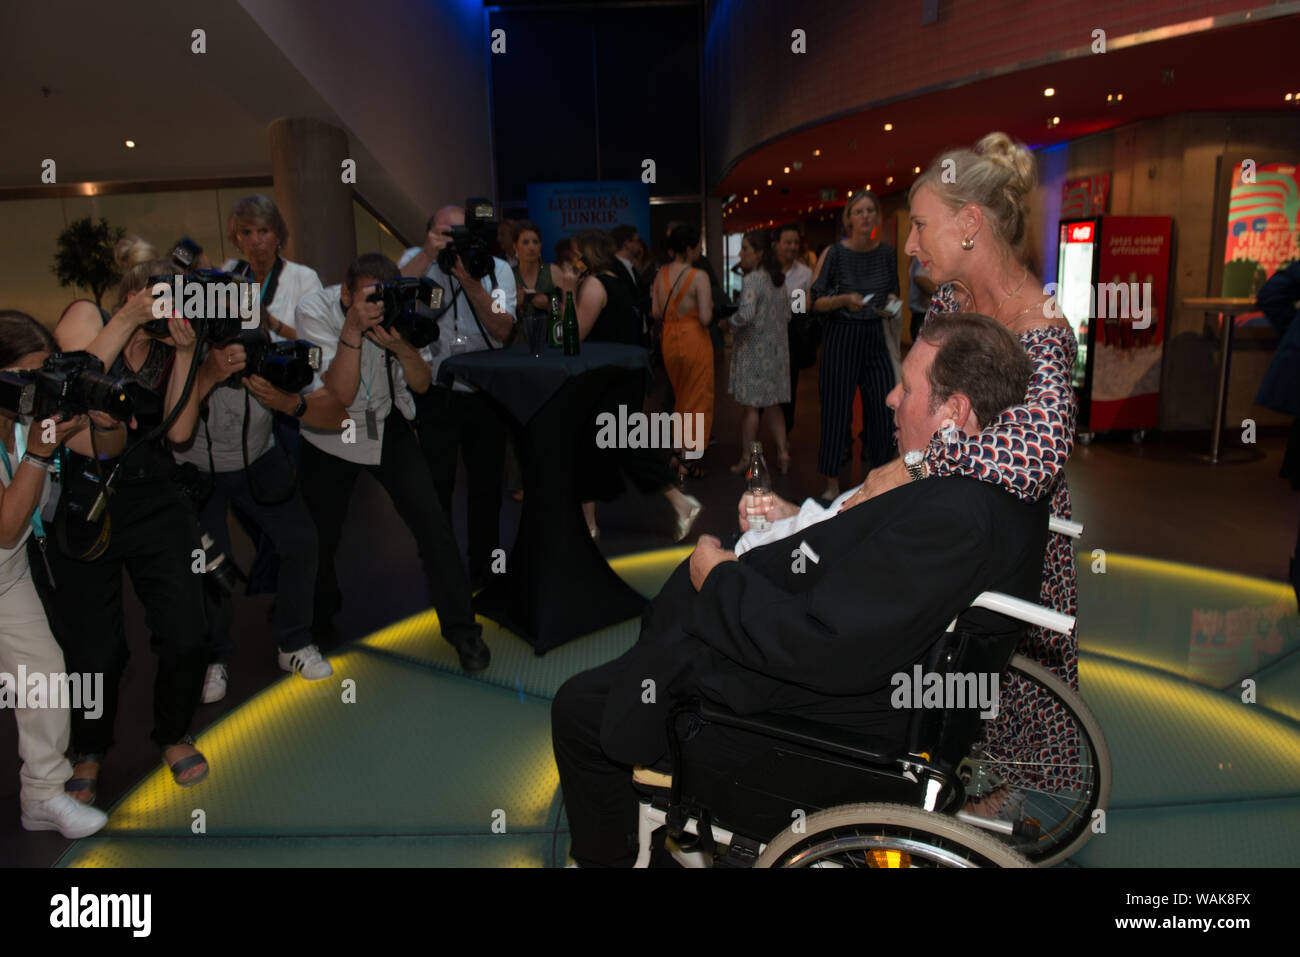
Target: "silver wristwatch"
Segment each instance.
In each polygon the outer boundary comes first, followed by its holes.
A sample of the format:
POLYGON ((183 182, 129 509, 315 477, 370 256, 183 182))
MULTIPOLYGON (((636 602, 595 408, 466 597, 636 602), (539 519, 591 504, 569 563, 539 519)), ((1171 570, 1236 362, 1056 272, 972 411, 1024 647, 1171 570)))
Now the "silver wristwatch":
POLYGON ((926 477, 926 471, 924 461, 924 454, 923 450, 914 450, 906 453, 903 457, 903 462, 910 476, 911 480, 916 481, 926 477))

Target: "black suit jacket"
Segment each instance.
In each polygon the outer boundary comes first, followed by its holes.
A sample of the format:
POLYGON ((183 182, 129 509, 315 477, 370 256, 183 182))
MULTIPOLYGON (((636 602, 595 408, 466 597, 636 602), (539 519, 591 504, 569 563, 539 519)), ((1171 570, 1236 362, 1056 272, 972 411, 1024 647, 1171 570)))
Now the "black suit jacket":
POLYGON ((666 750, 665 721, 674 704, 697 693, 740 714, 785 712, 874 734, 900 734, 908 714, 890 707, 891 675, 911 668, 959 615, 964 629, 1005 632, 1005 620, 988 612, 965 610, 981 591, 992 590, 1038 601, 1049 514, 1048 498, 1027 505, 996 486, 967 478, 945 477, 910 483, 782 540, 747 552, 740 560, 715 566, 697 594, 689 581, 689 560, 679 567, 645 613, 638 644, 612 666, 616 672, 602 721, 602 746, 609 757, 628 764, 657 762, 666 750), (799 559, 801 542, 817 557, 799 559))

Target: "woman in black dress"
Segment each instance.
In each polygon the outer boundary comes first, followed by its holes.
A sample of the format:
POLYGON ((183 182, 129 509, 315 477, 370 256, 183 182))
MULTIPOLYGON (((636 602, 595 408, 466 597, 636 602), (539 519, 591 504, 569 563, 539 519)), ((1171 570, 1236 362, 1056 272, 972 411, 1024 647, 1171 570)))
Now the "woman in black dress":
MULTIPOLYGON (((616 264, 613 237, 602 231, 588 231, 575 236, 574 243, 587 269, 578 289, 576 307, 580 340, 587 342, 610 342, 636 346, 645 346, 644 318, 637 306, 638 293, 625 271, 616 264)), ((658 492, 668 499, 676 514, 674 541, 681 541, 689 532, 702 508, 698 500, 681 492, 672 482, 675 477, 667 450, 646 448, 619 448, 610 451, 617 455, 618 467, 643 493, 658 492)), ((618 382, 602 400, 601 407, 617 414, 620 405, 627 407, 629 413, 642 413, 645 393, 645 372, 621 374, 618 382)), ((594 501, 582 505, 593 539, 600 535, 594 517, 594 501)))
POLYGON ((888 462, 894 455, 892 419, 884 400, 896 382, 880 308, 900 293, 895 250, 872 236, 881 223, 881 209, 874 195, 866 191, 855 194, 842 215, 847 238, 828 247, 817 267, 811 291, 813 312, 828 314, 819 374, 819 392, 821 403, 821 436, 817 469, 828 481, 823 497, 832 500, 840 495, 839 473, 842 468, 845 438, 850 429, 854 391, 861 391, 866 453, 872 468, 888 462))

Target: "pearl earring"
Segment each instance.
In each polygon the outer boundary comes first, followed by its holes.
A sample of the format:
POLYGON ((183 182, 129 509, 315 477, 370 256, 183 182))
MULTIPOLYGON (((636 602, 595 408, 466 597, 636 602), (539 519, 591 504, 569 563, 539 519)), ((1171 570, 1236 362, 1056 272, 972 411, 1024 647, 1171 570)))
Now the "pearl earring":
POLYGON ((973 238, 969 237, 965 237, 961 242, 961 247, 965 250, 971 250, 974 246, 974 242, 973 238))

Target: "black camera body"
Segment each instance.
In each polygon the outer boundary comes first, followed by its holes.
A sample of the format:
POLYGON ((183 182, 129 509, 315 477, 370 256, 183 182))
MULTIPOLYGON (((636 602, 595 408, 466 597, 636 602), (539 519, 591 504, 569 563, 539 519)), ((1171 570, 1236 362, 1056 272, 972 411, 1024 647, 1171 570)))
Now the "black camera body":
POLYGON ((293 393, 299 392, 312 382, 321 365, 321 348, 305 340, 271 342, 262 329, 244 331, 239 340, 245 349, 246 362, 244 368, 237 375, 242 378, 255 374, 265 379, 274 387, 282 391, 293 393))
MULTIPOLYGON (((183 275, 150 275, 146 289, 157 298, 166 298, 172 308, 165 310, 170 314, 174 311, 192 323, 199 338, 209 342, 229 342, 240 338, 244 320, 257 317, 258 304, 248 302, 250 289, 248 278, 216 270, 194 270, 183 275), (167 290, 158 290, 159 285, 165 286, 167 290)), ((146 332, 159 338, 169 336, 168 318, 153 318, 142 325, 146 332)))
POLYGON ((127 390, 127 383, 104 375, 103 362, 90 352, 80 351, 50 354, 40 369, 0 372, 0 406, 20 415, 29 416, 39 421, 57 415, 65 419, 91 411, 103 412, 120 421, 128 421, 134 413, 134 403, 127 390))
POLYGON ((443 289, 428 278, 402 277, 393 282, 379 283, 375 291, 366 297, 366 302, 383 302, 384 316, 380 324, 386 331, 399 333, 406 342, 418 349, 438 340, 439 334, 437 320, 443 311, 443 289))
POLYGON ((451 241, 438 253, 437 264, 449 276, 458 255, 472 278, 478 280, 488 275, 493 269, 492 249, 496 240, 498 225, 492 203, 484 198, 469 197, 465 206, 465 226, 451 226, 451 241))

